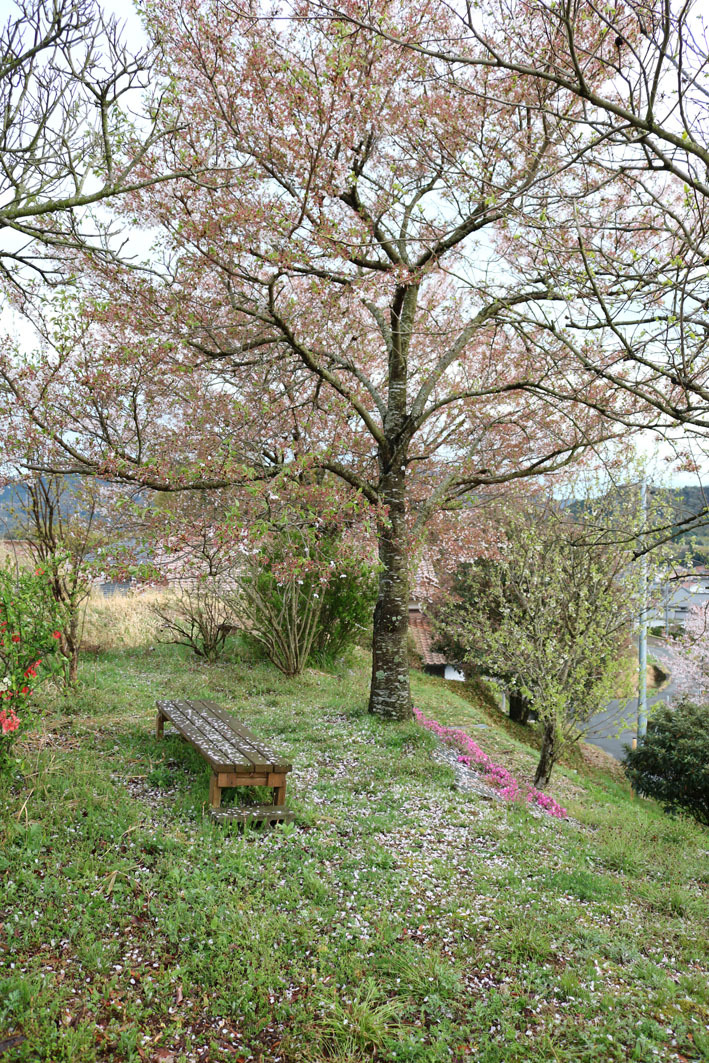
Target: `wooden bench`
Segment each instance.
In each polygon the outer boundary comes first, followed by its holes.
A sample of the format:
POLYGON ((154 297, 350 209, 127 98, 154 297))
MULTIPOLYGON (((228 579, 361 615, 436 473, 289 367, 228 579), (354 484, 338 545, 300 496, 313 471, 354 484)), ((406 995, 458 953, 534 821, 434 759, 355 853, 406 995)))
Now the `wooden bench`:
POLYGON ((162 737, 166 719, 172 723, 183 738, 193 746, 208 762, 212 770, 209 795, 212 814, 220 821, 230 819, 245 823, 293 819, 293 814, 285 807, 286 789, 286 775, 293 768, 258 738, 243 724, 215 703, 202 700, 157 700, 156 738, 162 737), (239 809, 221 809, 221 793, 224 788, 239 786, 267 786, 273 789, 274 805, 239 809))

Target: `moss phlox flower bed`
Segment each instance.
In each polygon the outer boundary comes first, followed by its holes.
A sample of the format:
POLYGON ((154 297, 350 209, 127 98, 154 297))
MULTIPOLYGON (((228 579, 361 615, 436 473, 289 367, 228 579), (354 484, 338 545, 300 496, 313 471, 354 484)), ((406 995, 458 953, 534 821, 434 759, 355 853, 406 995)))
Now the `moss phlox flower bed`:
POLYGON ((428 718, 414 706, 414 716, 421 725, 436 735, 443 743, 456 747, 461 751, 457 761, 481 771, 485 782, 497 789, 506 801, 524 800, 539 807, 550 815, 559 818, 567 818, 567 811, 551 797, 534 787, 522 784, 503 766, 492 761, 473 739, 461 729, 448 727, 428 718))

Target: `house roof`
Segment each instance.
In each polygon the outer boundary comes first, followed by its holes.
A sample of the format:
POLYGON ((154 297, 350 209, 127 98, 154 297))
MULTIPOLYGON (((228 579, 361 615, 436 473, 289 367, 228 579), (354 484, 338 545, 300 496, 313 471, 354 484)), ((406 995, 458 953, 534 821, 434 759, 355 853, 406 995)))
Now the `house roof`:
POLYGON ((445 665, 447 662, 444 654, 432 650, 433 634, 430 623, 420 610, 412 606, 409 611, 409 627, 417 653, 421 656, 424 665, 445 665))

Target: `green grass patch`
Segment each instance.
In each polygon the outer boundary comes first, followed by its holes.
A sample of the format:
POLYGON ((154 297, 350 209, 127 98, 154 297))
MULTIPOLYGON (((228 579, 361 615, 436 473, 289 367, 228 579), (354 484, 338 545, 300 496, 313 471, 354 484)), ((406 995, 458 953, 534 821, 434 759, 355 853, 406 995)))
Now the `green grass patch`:
MULTIPOLYGON (((23 744, 24 771, 1 785, 0 1038, 25 1038, 2 1055, 3 1063, 69 1063, 260 1060, 264 1063, 357 1063, 371 1059, 425 1063, 473 1059, 490 1063, 709 1060, 709 832, 686 819, 670 819, 653 803, 632 799, 626 786, 597 772, 561 768, 551 789, 574 818, 566 823, 456 790, 452 770, 434 758, 436 739, 416 725, 383 723, 366 714, 368 660, 360 653, 336 670, 287 679, 251 655, 207 666, 177 648, 130 648, 86 657, 78 690, 67 699, 48 693, 23 744), (164 696, 212 698, 225 705, 293 760, 288 802, 297 814, 293 825, 246 832, 213 824, 207 815, 209 774, 203 760, 175 734, 158 743, 153 735, 154 700, 164 696)), ((462 693, 439 680, 413 676, 416 703, 442 723, 461 725, 495 758, 528 779, 534 770, 535 752, 496 716, 483 688, 462 693)), ((259 792, 237 791, 228 798, 239 803, 259 799, 259 792)))

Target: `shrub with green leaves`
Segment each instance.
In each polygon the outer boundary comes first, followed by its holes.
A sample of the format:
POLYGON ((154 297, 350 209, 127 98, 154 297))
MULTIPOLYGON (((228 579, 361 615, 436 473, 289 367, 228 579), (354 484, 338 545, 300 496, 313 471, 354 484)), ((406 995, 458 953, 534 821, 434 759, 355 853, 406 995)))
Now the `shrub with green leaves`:
POLYGON ((686 811, 700 822, 709 825, 709 705, 701 705, 685 700, 675 705, 663 707, 656 712, 648 725, 647 734, 637 749, 627 751, 624 762, 626 772, 635 790, 640 794, 660 801, 668 811, 686 811))
POLYGON ((289 676, 298 675, 310 660, 332 659, 359 635, 369 621, 376 596, 375 568, 360 557, 356 547, 345 543, 339 534, 329 529, 324 531, 313 524, 304 523, 299 526, 277 527, 264 536, 260 550, 249 558, 238 578, 236 592, 227 597, 236 622, 263 650, 280 671, 289 676))
POLYGON ((330 659, 337 657, 364 632, 370 630, 373 609, 377 598, 377 577, 374 565, 358 557, 338 558, 337 565, 333 564, 333 575, 321 588, 322 602, 317 627, 311 650, 311 657, 317 660, 330 659))
POLYGON ((0 771, 8 765, 13 742, 24 720, 24 709, 37 686, 62 670, 63 662, 59 649, 64 615, 63 607, 54 599, 48 574, 44 570, 24 571, 9 564, 0 569, 0 771))

